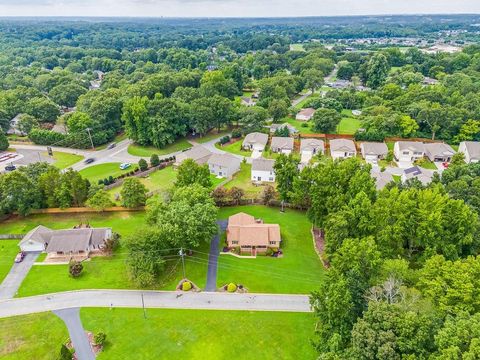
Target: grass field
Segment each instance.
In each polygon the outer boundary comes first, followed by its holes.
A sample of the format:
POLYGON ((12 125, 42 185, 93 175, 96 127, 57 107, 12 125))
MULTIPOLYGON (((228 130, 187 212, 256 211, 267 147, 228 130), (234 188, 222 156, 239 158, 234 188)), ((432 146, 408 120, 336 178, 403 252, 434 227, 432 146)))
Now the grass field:
POLYGON ((241 147, 243 142, 243 138, 239 140, 230 144, 222 146, 219 143, 215 144, 216 147, 221 150, 231 153, 244 156, 246 157, 250 157, 251 155, 251 151, 243 151, 241 147))
MULTIPOLYGON (((103 332, 107 335, 107 343, 102 352, 98 354, 98 360, 117 359, 233 359, 258 359, 260 353, 262 359, 316 359, 316 353, 309 340, 313 336, 315 319, 312 313, 260 312, 146 309, 147 319, 144 318, 142 309, 115 308, 111 310, 103 308, 82 308, 81 313, 82 322, 86 330, 94 333, 103 332)), ((39 360, 56 359, 59 353, 60 345, 68 340, 68 332, 62 321, 50 312, 0 319, 0 349, 0 358, 11 360, 39 360)))
POLYGON ((243 207, 221 208, 219 217, 224 219, 233 214, 242 211, 261 219, 266 223, 278 223, 281 229, 282 243, 281 247, 285 253, 282 258, 259 256, 255 259, 241 259, 228 255, 223 255, 219 257, 217 286, 221 286, 227 283, 232 282, 246 286, 250 292, 295 293, 308 293, 317 288, 322 280, 324 269, 314 249, 312 238, 310 231, 311 225, 304 213, 288 209, 285 213, 281 213, 278 208, 272 208, 260 206, 241 206, 243 207))
POLYGON ((222 129, 219 133, 217 130, 213 130, 206 134, 206 136, 193 138, 192 140, 199 143, 205 143, 218 138, 228 135, 231 131, 232 130, 228 128, 224 128, 226 129, 222 129))
POLYGON ((180 139, 175 142, 161 149, 151 146, 142 146, 133 144, 128 146, 128 153, 135 156, 149 157, 153 154, 162 155, 167 155, 193 147, 186 139, 180 139))
MULTIPOLYGON (((18 246, 19 240, 15 239, 16 240, 1 240, 0 243, 0 283, 1 283, 10 270, 11 266, 13 265, 16 254, 20 251, 18 246)), ((2 226, 2 233, 4 232, 2 226)))
POLYGON ((306 122, 304 121, 300 121, 289 117, 284 119, 280 122, 282 123, 286 122, 293 126, 298 130, 300 134, 311 134, 315 133, 312 129, 312 122, 310 121, 306 122))
POLYGON ((303 44, 300 44, 296 43, 294 44, 290 44, 290 50, 293 51, 305 51, 304 46, 303 48, 303 44))
POLYGON ((83 177, 88 179, 93 183, 97 183, 98 180, 107 178, 110 176, 116 177, 129 172, 137 168, 137 164, 132 164, 128 169, 122 170, 120 168, 120 163, 105 163, 91 166, 87 168, 81 170, 80 173, 83 177))
POLYGON ((243 189, 247 198, 255 198, 258 194, 262 192, 263 187, 259 186, 254 186, 251 181, 251 164, 249 164, 242 162, 240 171, 234 175, 233 179, 223 186, 228 189, 233 187, 237 187, 243 189))
MULTIPOLYGON (((73 154, 62 152, 54 151, 53 154, 53 159, 56 161, 52 164, 56 167, 60 169, 65 169, 82 160, 84 157, 80 155, 73 154)), ((43 153, 44 156, 48 156, 47 152, 43 153)))
POLYGON ((361 122, 359 119, 352 117, 345 117, 344 116, 337 127, 337 133, 340 134, 344 134, 353 135, 361 126, 361 122))

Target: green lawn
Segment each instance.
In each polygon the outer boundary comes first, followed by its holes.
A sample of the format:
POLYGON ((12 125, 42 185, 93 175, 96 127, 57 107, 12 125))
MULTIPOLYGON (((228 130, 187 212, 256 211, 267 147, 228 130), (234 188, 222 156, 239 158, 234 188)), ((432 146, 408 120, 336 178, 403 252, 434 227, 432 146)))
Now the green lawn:
POLYGON ((300 44, 296 43, 294 44, 290 44, 290 50, 293 51, 305 51, 303 44, 300 44))
POLYGON ((282 119, 281 123, 287 122, 288 123, 295 127, 300 134, 312 134, 316 133, 312 130, 312 121, 307 121, 309 122, 304 121, 300 121, 289 117, 287 118, 282 119))
POLYGON ((437 170, 437 168, 435 164, 431 161, 429 159, 425 158, 425 159, 419 162, 418 165, 423 168, 426 169, 433 170, 437 170))
MULTIPOLYGON (((16 254, 20 251, 18 246, 19 240, 15 239, 16 240, 0 240, 0 283, 1 283, 10 270, 11 266, 13 265, 16 254)), ((3 227, 2 228, 2 233, 5 233, 3 227)))
POLYGON ((235 154, 247 157, 251 157, 251 151, 245 151, 240 147, 242 147, 243 139, 241 139, 233 143, 227 145, 223 145, 223 146, 218 143, 214 145, 218 148, 218 149, 235 154))
POLYGON ((252 184, 251 179, 251 164, 249 164, 242 162, 240 171, 234 175, 233 179, 226 184, 225 183, 225 188, 229 189, 233 187, 237 187, 243 189, 247 198, 256 198, 262 192, 263 186, 256 186, 252 184))
MULTIPOLYGON (((60 169, 65 169, 82 160, 84 157, 80 155, 73 154, 62 152, 54 151, 53 154, 53 159, 56 161, 52 164, 56 167, 60 169)), ((48 156, 47 152, 43 153, 44 156, 48 156)))
POLYGON ((205 136, 201 137, 196 137, 192 139, 194 141, 200 143, 205 143, 210 141, 227 135, 230 134, 231 130, 232 129, 226 128, 222 129, 219 133, 217 130, 213 130, 206 134, 205 136))
POLYGON ((217 286, 221 286, 227 283, 232 282, 246 286, 250 292, 293 293, 308 293, 318 288, 324 273, 324 269, 314 249, 312 237, 310 231, 311 225, 304 213, 288 209, 282 214, 278 208, 272 208, 261 206, 244 206, 240 207, 223 208, 220 211, 220 218, 226 219, 233 214, 242 211, 264 220, 265 223, 277 223, 281 226, 282 246, 285 255, 281 258, 275 258, 258 255, 256 259, 239 259, 229 255, 221 255, 219 258, 217 286))
POLYGON ((361 126, 361 122, 359 119, 351 117, 344 117, 342 119, 337 127, 337 133, 340 134, 346 134, 353 135, 361 126))
POLYGON ((60 351, 61 344, 67 341, 68 337, 68 332, 62 320, 50 312, 14 317, 0 319, 0 358, 3 360, 47 360, 56 359, 60 351))
POLYGON ((132 164, 128 169, 122 170, 120 168, 120 163, 105 163, 91 166, 80 171, 81 175, 89 180, 93 183, 97 183, 98 180, 107 178, 110 176, 117 177, 125 173, 127 173, 137 168, 137 164, 132 164))
POLYGON ((162 155, 166 155, 185 150, 193 146, 185 139, 180 139, 175 142, 161 149, 151 146, 142 146, 133 144, 128 146, 128 153, 135 156, 149 157, 153 154, 162 155))
MULTIPOLYGON (((98 354, 98 359, 201 359, 258 359, 260 353, 262 359, 315 359, 317 355, 310 342, 314 332, 315 321, 313 313, 262 312, 146 309, 146 320, 142 309, 116 308, 112 310, 104 308, 81 308, 82 322, 86 330, 94 333, 103 332, 107 335, 107 343, 102 352, 98 354)), ((0 349, 0 358, 11 360, 44 360, 57 358, 61 346, 68 338, 68 332, 62 321, 51 312, 0 319, 0 349)))

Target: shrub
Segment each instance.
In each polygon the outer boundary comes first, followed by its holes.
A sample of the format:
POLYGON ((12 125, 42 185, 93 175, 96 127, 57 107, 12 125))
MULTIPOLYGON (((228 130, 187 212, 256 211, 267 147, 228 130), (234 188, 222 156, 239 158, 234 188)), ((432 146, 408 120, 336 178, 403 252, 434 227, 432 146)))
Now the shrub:
POLYGON ((188 291, 192 289, 192 284, 188 281, 186 281, 182 283, 182 290, 184 291, 188 291))
POLYGON ((83 270, 83 264, 80 262, 73 259, 71 259, 69 263, 69 272, 72 277, 76 278, 80 276, 83 270))
POLYGON ((1 128, 0 129, 0 151, 4 151, 8 149, 9 145, 9 144, 8 140, 6 136, 3 132, 1 128))
POLYGON ((231 134, 232 138, 235 138, 236 139, 241 137, 242 135, 242 131, 240 129, 236 128, 237 129, 233 129, 231 134))
POLYGON ((229 142, 230 141, 230 137, 229 136, 225 136, 221 138, 220 138, 219 142, 222 146, 223 145, 229 142))
POLYGON ((73 355, 72 351, 70 349, 69 350, 65 344, 62 344, 60 351, 60 353, 58 359, 61 360, 71 360, 73 355))
POLYGON ((100 333, 95 334, 94 339, 95 344, 103 347, 106 341, 106 334, 102 332, 98 332, 100 333))
POLYGON ((237 289, 237 285, 233 283, 229 283, 227 286, 227 291, 231 293, 235 292, 237 289))
POLYGON ((109 183, 109 184, 113 184, 115 181, 115 180, 111 174, 108 179, 109 183))
POLYGON ((107 185, 105 184, 104 184, 104 180, 100 179, 99 178, 98 183, 100 185, 107 185))
POLYGON ((138 163, 140 171, 144 171, 148 169, 148 164, 146 160, 144 159, 140 159, 138 163))
POLYGON ((265 253, 266 256, 272 256, 274 252, 273 252, 272 248, 267 248, 266 252, 265 253))
POLYGON ((155 167, 159 165, 160 164, 160 160, 158 155, 156 154, 152 154, 152 156, 150 158, 150 163, 152 167, 155 167))

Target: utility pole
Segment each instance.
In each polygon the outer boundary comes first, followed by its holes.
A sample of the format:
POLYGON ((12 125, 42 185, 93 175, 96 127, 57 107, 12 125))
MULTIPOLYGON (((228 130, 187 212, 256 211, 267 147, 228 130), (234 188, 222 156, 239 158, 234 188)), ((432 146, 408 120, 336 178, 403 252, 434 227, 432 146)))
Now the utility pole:
POLYGON ((146 313, 146 311, 144 301, 144 295, 145 294, 141 293, 142 305, 144 317, 145 319, 147 318, 146 313))
POLYGON ((95 150, 93 142, 90 131, 91 131, 91 128, 86 128, 86 130, 88 133, 91 144, 93 150, 95 150))
POLYGON ((183 252, 183 248, 181 248, 179 252, 179 255, 181 256, 182 262, 183 276, 184 280, 186 277, 185 264, 184 259, 185 253, 183 252))

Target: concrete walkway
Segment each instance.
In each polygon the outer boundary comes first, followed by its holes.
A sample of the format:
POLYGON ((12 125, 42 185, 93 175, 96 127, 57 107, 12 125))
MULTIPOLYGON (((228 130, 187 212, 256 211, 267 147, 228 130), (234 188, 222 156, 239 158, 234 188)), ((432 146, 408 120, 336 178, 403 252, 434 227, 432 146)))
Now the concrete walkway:
POLYGON ((251 293, 241 294, 203 292, 159 291, 121 290, 80 290, 42 295, 22 298, 18 298, 0 301, 0 318, 5 317, 80 307, 109 307, 142 308, 142 293, 144 297, 145 308, 192 309, 215 310, 273 311, 298 312, 311 312, 308 295, 282 294, 257 294, 251 293))
POLYGON ((80 308, 69 308, 71 309, 54 310, 53 313, 63 320, 67 327, 72 344, 75 350, 75 354, 78 360, 94 360, 95 356, 92 348, 89 341, 84 329, 81 321, 79 312, 80 308))
POLYGON ((0 285, 0 300, 9 299, 14 297, 24 279, 30 270, 33 264, 36 260, 40 253, 35 251, 35 253, 31 252, 32 253, 27 253, 25 257, 22 262, 18 263, 13 263, 12 268, 3 281, 0 285))
POLYGON ((217 288, 216 281, 217 283, 217 274, 218 262, 220 239, 222 233, 226 230, 228 222, 225 220, 216 221, 220 230, 214 237, 211 242, 208 261, 207 280, 206 284, 205 291, 211 292, 215 292, 217 288))

